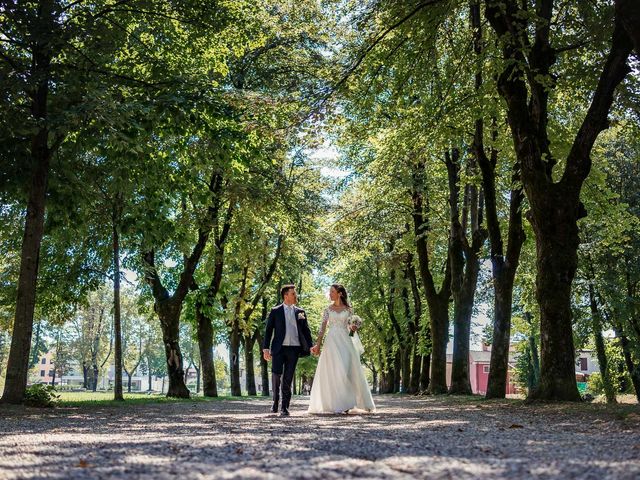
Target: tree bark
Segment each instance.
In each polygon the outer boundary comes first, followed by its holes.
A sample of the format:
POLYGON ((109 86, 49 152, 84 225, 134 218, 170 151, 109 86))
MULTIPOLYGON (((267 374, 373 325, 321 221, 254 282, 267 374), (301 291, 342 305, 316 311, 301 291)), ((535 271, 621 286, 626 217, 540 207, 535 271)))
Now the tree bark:
POLYGON ((213 335, 212 320, 203 309, 204 305, 210 307, 214 305, 219 291, 223 273, 225 259, 224 255, 234 213, 234 203, 230 201, 221 226, 219 217, 222 209, 223 178, 221 174, 215 174, 212 179, 210 189, 213 194, 213 199, 211 211, 211 216, 213 223, 215 250, 214 259, 214 272, 208 287, 203 294, 203 300, 197 303, 196 309, 197 325, 197 335, 200 347, 201 362, 203 374, 203 392, 206 397, 217 397, 217 387, 213 354, 213 335))
MULTIPOLYGON (((31 76, 37 83, 33 92, 29 92, 31 99, 31 115, 42 124, 32 138, 30 155, 31 163, 30 177, 28 181, 28 197, 21 251, 19 275, 16 296, 16 306, 11 343, 6 372, 5 386, 2 398, 3 403, 18 404, 23 403, 28 377, 29 361, 36 296, 40 249, 44 232, 44 226, 46 197, 51 158, 56 148, 50 148, 48 144, 49 130, 46 122, 48 114, 49 72, 51 61, 51 45, 47 44, 47 35, 35 35, 32 47, 32 59, 31 76)), ((35 28, 49 33, 54 25, 53 1, 43 1, 39 10, 39 17, 35 28)))
POLYGON ((638 1, 620 0, 615 0, 616 11, 616 15, 621 21, 627 33, 633 41, 634 48, 637 56, 640 57, 640 4, 638 1))
POLYGON ((603 328, 602 319, 597 303, 594 286, 590 281, 588 288, 589 290, 589 297, 592 320, 592 326, 597 356, 602 380, 605 392, 607 403, 617 403, 616 394, 611 378, 609 364, 606 352, 604 339, 602 333, 603 328))
POLYGON ((528 391, 531 392, 539 385, 540 379, 540 362, 538 348, 538 343, 537 343, 531 314, 529 312, 525 312, 523 316, 526 322, 528 323, 530 330, 528 334, 528 342, 530 354, 530 362, 532 375, 528 384, 528 391))
MULTIPOLYGON (((403 286, 401 296, 402 296, 405 312, 405 316, 408 327, 405 333, 406 338, 402 341, 400 350, 401 356, 402 382, 402 393, 416 393, 412 390, 411 377, 411 366, 412 354, 417 340, 415 332, 416 328, 413 323, 414 319, 412 318, 409 303, 409 296, 407 288, 403 286)), ((408 278, 408 273, 405 269, 405 278, 408 278)))
POLYGON ((550 42, 553 11, 553 1, 540 2, 536 7, 536 25, 529 25, 531 15, 515 0, 508 1, 486 0, 485 17, 500 39, 506 66, 498 81, 498 88, 507 105, 507 114, 517 158, 521 166, 522 182, 530 204, 530 220, 536 236, 537 267, 536 296, 541 310, 541 377, 539 387, 529 396, 534 399, 568 401, 580 401, 580 396, 576 386, 571 309, 571 286, 577 266, 577 249, 579 243, 577 221, 587 214, 580 200, 580 190, 591 169, 590 153, 599 133, 607 127, 607 118, 616 88, 630 70, 626 62, 633 45, 616 14, 612 43, 587 113, 570 149, 560 181, 554 181, 553 169, 557 161, 552 155, 547 129, 550 88, 545 79, 552 78, 551 67, 557 58, 550 42), (536 39, 531 44, 527 38, 532 30, 536 39))
POLYGON ((203 394, 206 397, 218 397, 217 384, 214 364, 213 347, 213 328, 211 320, 202 312, 203 307, 201 303, 197 300, 195 310, 197 326, 197 335, 202 372, 203 394))
MULTIPOLYGON (((262 396, 269 397, 270 395, 269 379, 268 362, 264 359, 263 355, 259 355, 262 384, 262 390, 261 392, 262 396)), ((257 326, 255 333, 258 345, 263 345, 263 336, 261 332, 263 332, 266 326, 266 321, 268 313, 268 305, 266 297, 263 296, 262 301, 262 309, 260 325, 257 326)))
POLYGON ((125 372, 127 376, 127 392, 130 393, 131 393, 132 374, 132 371, 131 373, 126 369, 124 369, 125 372))
MULTIPOLYGON (((197 288, 194 277, 195 272, 213 228, 217 235, 216 242, 226 238, 229 231, 232 214, 234 210, 234 203, 230 202, 221 232, 218 231, 219 213, 223 188, 223 178, 220 173, 214 172, 211 177, 209 187, 212 197, 206 220, 199 227, 197 240, 190 255, 185 257, 183 267, 177 286, 172 296, 166 289, 156 269, 153 249, 143 253, 143 260, 146 267, 146 279, 150 286, 155 301, 154 308, 159 318, 163 334, 169 381, 167 397, 189 398, 190 394, 184 382, 183 360, 179 345, 179 326, 181 309, 185 298, 189 291, 197 288)), ((203 371, 208 368, 213 369, 213 365, 202 362, 203 371)), ((216 276, 218 271, 216 265, 216 276)))
MULTIPOLYGON (((496 179, 496 171, 498 151, 492 147, 488 156, 485 150, 484 141, 484 119, 480 116, 475 122, 473 149, 474 155, 481 172, 487 222, 487 231, 490 242, 493 284, 494 288, 494 302, 493 335, 486 398, 504 398, 507 390, 508 367, 512 308, 513 285, 521 251, 525 238, 522 222, 521 206, 524 196, 519 177, 519 164, 514 164, 509 204, 508 234, 505 258, 502 234, 497 210, 496 179)), ((480 0, 472 0, 470 10, 470 16, 473 33, 474 53, 481 59, 483 51, 483 38, 480 5, 480 0)), ((475 76, 475 90, 479 91, 483 83, 482 69, 478 69, 475 76)), ((494 143, 497 137, 494 117, 492 131, 494 143)))
POLYGON ((620 321, 615 319, 615 312, 607 314, 607 310, 605 308, 605 315, 610 324, 612 325, 616 336, 618 340, 623 353, 624 362, 633 384, 637 400, 640 404, 640 366, 634 363, 632 348, 628 337, 627 337, 620 321))
POLYGON ((427 392, 429 388, 430 376, 431 354, 427 354, 422 356, 422 365, 420 379, 420 392, 427 392))
POLYGON ((394 357, 394 374, 393 393, 401 393, 401 389, 402 359, 402 352, 398 349, 394 357))
POLYGON ((179 343, 179 322, 181 310, 181 305, 170 298, 162 302, 156 301, 156 305, 157 313, 160 319, 167 364, 167 371, 169 384, 166 397, 187 398, 191 397, 184 381, 183 358, 179 343))
POLYGON ((418 161, 413 172, 413 186, 412 191, 414 232, 416 239, 416 248, 420 275, 425 291, 429 313, 431 338, 430 373, 430 379, 427 393, 434 394, 444 394, 448 391, 446 379, 446 348, 449 337, 449 301, 451 293, 451 274, 450 263, 447 258, 444 276, 440 290, 436 289, 430 266, 430 256, 426 237, 430 230, 428 218, 425 214, 424 182, 425 166, 422 161, 418 161))
POLYGON ((120 290, 120 250, 118 224, 117 220, 119 217, 119 208, 116 203, 113 214, 112 227, 113 269, 114 267, 113 288, 114 306, 113 315, 114 337, 114 367, 115 371, 114 382, 114 400, 120 401, 124 400, 123 394, 122 377, 123 362, 122 355, 122 328, 121 313, 120 290))
POLYGON ((246 336, 244 344, 245 361, 246 375, 246 385, 247 395, 251 396, 255 396, 257 395, 255 379, 254 354, 255 336, 246 336))
POLYGON ((230 336, 230 349, 229 347, 230 370, 231 396, 241 396, 240 367, 240 337, 239 326, 233 324, 230 336))
MULTIPOLYGON (((445 158, 449 181, 450 225, 450 255, 452 284, 451 288, 454 304, 454 332, 450 394, 472 395, 469 367, 471 320, 480 264, 479 252, 486 237, 486 232, 482 227, 482 204, 481 197, 474 185, 466 185, 461 216, 458 204, 459 200, 460 164, 459 152, 454 148, 450 155, 447 151, 445 158), (471 234, 471 243, 467 238, 467 229, 471 234)), ((471 175, 475 174, 475 163, 470 161, 468 169, 471 175)))
POLYGON ((39 361, 39 354, 41 338, 41 327, 42 321, 39 321, 37 324, 33 349, 32 350, 32 358, 28 368, 33 368, 39 361))
MULTIPOLYGON (((412 320, 409 325, 412 337, 413 349, 412 367, 409 393, 417 394, 420 390, 420 381, 422 370, 422 356, 420 353, 420 339, 422 316, 422 303, 420 291, 418 285, 416 273, 413 263, 413 255, 408 255, 407 262, 407 274, 411 287, 413 302, 413 315, 412 320)), ((427 375, 430 373, 427 370, 427 375)))

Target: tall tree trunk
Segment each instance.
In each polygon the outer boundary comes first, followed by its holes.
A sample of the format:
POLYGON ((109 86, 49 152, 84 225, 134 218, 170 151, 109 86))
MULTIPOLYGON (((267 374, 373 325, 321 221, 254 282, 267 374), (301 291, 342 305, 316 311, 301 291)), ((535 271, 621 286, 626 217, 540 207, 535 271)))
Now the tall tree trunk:
POLYGON ((528 383, 528 390, 529 394, 538 387, 540 380, 540 363, 538 349, 538 344, 536 338, 536 333, 532 319, 532 315, 528 312, 524 312, 523 316, 529 327, 529 332, 527 338, 530 355, 531 377, 528 383))
POLYGON ((616 11, 617 16, 621 21, 628 35, 632 38, 636 55, 640 57, 640 3, 632 0, 615 0, 617 12, 616 11))
POLYGON ((257 395, 255 379, 254 354, 255 336, 246 336, 244 340, 245 365, 246 373, 246 385, 247 395, 251 396, 255 396, 257 395))
POLYGON ((605 344, 602 332, 603 328, 602 319, 597 303, 593 284, 589 282, 589 293, 590 307, 592 319, 592 326, 597 356, 602 380, 605 392, 607 403, 617 403, 616 394, 611 378, 609 364, 605 348, 605 344))
MULTIPOLYGON (((530 23, 533 17, 519 1, 486 0, 485 17, 500 39, 505 65, 498 82, 498 88, 507 105, 507 114, 517 158, 520 164, 522 181, 530 206, 530 219, 536 238, 537 263, 536 296, 540 306, 541 356, 541 375, 539 387, 529 397, 543 400, 580 401, 580 396, 576 385, 571 310, 571 286, 577 266, 577 250, 579 243, 577 221, 587 214, 580 200, 580 190, 591 169, 591 151, 599 133, 607 127, 607 119, 615 90, 630 70, 627 62, 633 43, 620 22, 619 7, 616 12, 610 50, 605 61, 587 113, 569 151, 560 180, 554 179, 553 170, 557 162, 551 151, 547 130, 548 122, 548 103, 552 86, 546 80, 553 77, 551 69, 556 60, 556 51, 551 44, 554 2, 550 1, 537 3, 535 24, 530 23), (531 44, 528 39, 531 32, 535 38, 531 44)), ((620 0, 617 7, 629 2, 620 0)))
POLYGON ((196 392, 198 395, 200 391, 201 381, 201 366, 196 366, 194 363, 194 368, 196 372, 196 392))
POLYGON ((270 395, 269 381, 268 362, 264 359, 262 355, 260 355, 260 364, 262 384, 261 395, 265 397, 269 397, 270 395))
POLYGON ((148 379, 148 391, 151 392, 152 390, 152 374, 149 362, 147 362, 147 367, 148 373, 147 371, 148 379))
POLYGON ((420 379, 420 392, 426 392, 429 388, 430 376, 431 354, 427 354, 422 356, 422 363, 420 379))
POLYGON ((412 320, 409 324, 409 328, 412 339, 412 366, 409 393, 415 394, 420 391, 420 378, 422 370, 422 357, 420 353, 420 347, 421 341, 420 336, 422 325, 422 305, 421 294, 418 286, 417 277, 413 261, 413 255, 409 254, 407 260, 407 276, 409 280, 411 288, 413 300, 413 315, 412 320))
POLYGON ((401 387, 400 389, 402 379, 401 374, 402 376, 402 352, 399 348, 396 352, 394 359, 394 380, 393 393, 397 393, 401 392, 401 387))
POLYGON ((419 352, 419 347, 416 342, 411 357, 410 387, 409 388, 408 393, 415 394, 420 391, 420 382, 422 363, 422 357, 419 352))
POLYGON ((83 380, 83 387, 84 389, 88 389, 89 387, 88 374, 88 368, 85 361, 82 362, 83 380))
POLYGON ((373 393, 378 393, 378 369, 375 368, 375 364, 372 364, 371 368, 372 374, 372 387, 373 393))
MULTIPOLYGON (((499 151, 492 147, 488 156, 484 144, 484 121, 481 116, 475 122, 473 149, 474 155, 481 172, 487 222, 487 229, 491 247, 491 256, 494 296, 493 335, 486 398, 505 398, 507 385, 513 290, 513 286, 522 246, 525 238, 522 222, 521 206, 524 196, 519 177, 519 164, 514 165, 509 205, 508 235, 505 259, 502 234, 498 214, 496 192, 496 169, 499 151)), ((470 16, 475 54, 481 59, 483 51, 483 38, 480 5, 480 0, 471 0, 470 16)), ((483 82, 482 70, 478 69, 475 76, 475 91, 481 90, 483 82)), ((496 120, 493 117, 492 136, 494 144, 497 138, 496 120)))
POLYGON ((40 361, 39 355, 40 351, 41 333, 41 327, 42 321, 39 321, 37 324, 34 343, 32 351, 32 358, 28 368, 32 368, 40 361))
POLYGON ((632 381, 638 403, 640 401, 640 365, 634 363, 632 348, 629 339, 626 335, 619 320, 615 320, 615 313, 612 315, 607 315, 609 321, 612 325, 622 351, 625 365, 632 381))
MULTIPOLYGON (((487 233, 482 227, 482 197, 474 185, 466 185, 461 213, 459 207, 459 189, 461 165, 458 148, 444 154, 448 173, 450 214, 450 238, 451 288, 454 304, 454 334, 450 394, 472 395, 469 366, 471 322, 480 264, 479 253, 487 233), (471 241, 467 239, 467 231, 470 231, 471 241)), ((469 159, 467 171, 470 176, 476 174, 475 160, 469 159)))
MULTIPOLYGON (((389 372, 389 393, 399 392, 401 379, 403 351, 405 342, 401 327, 396 317, 395 311, 396 283, 396 270, 392 267, 389 271, 387 284, 389 286, 387 295, 382 281, 380 277, 379 266, 376 264, 376 277, 380 296, 386 307, 387 314, 391 323, 392 329, 392 334, 395 334, 397 345, 399 345, 398 351, 394 353, 392 349, 393 340, 389 339, 387 354, 387 364, 389 372)), ((395 238, 389 241, 386 250, 389 255, 393 254, 396 240, 395 238)))
POLYGON ((184 381, 183 358, 179 343, 179 321, 181 310, 181 305, 178 305, 170 299, 159 304, 156 302, 158 306, 157 311, 160 320, 167 363, 167 371, 169 382, 167 393, 167 397, 190 398, 190 393, 184 381))
POLYGON ((123 367, 122 348, 122 326, 121 313, 120 290, 120 249, 118 225, 117 219, 119 219, 119 208, 116 203, 114 209, 112 223, 112 238, 113 260, 114 277, 113 278, 113 291, 114 303, 113 316, 114 338, 114 400, 120 401, 124 400, 123 393, 123 382, 122 371, 123 367))
MULTIPOLYGON (((269 378, 268 363, 261 354, 259 355, 262 384, 261 395, 266 397, 270 396, 269 378)), ((259 346, 263 345, 263 337, 262 333, 266 327, 266 321, 268 313, 268 300, 263 295, 262 301, 261 322, 256 328, 256 340, 259 346)))
MULTIPOLYGON (((179 325, 182 306, 188 292, 198 288, 194 278, 194 274, 208 241, 213 228, 217 236, 216 241, 216 248, 220 247, 218 242, 224 242, 229 231, 234 205, 231 201, 220 233, 218 227, 218 216, 221 206, 221 199, 224 188, 222 175, 217 172, 213 172, 209 184, 209 190, 213 196, 208 212, 207 219, 198 227, 198 238, 190 255, 184 257, 183 268, 173 295, 169 294, 160 277, 155 264, 155 253, 153 249, 143 252, 143 259, 146 269, 146 279, 150 286, 155 301, 154 308, 159 318, 163 335, 169 381, 167 397, 189 398, 190 394, 184 382, 183 375, 183 360, 179 345, 179 325)), ((202 361, 202 369, 212 367, 202 361)), ((216 275, 219 274, 216 265, 216 275)))
MULTIPOLYGON (((31 163, 30 176, 28 183, 28 197, 21 251, 19 275, 16 296, 16 306, 10 350, 7 366, 5 384, 2 401, 7 403, 18 404, 23 402, 28 377, 30 349, 31 345, 39 262, 40 248, 44 232, 45 206, 51 156, 56 149, 48 147, 49 132, 46 122, 48 113, 49 71, 51 60, 50 45, 41 43, 48 35, 34 35, 32 50, 32 77, 39 82, 32 93, 31 113, 33 117, 43 124, 32 138, 30 156, 31 163)), ((37 27, 49 32, 53 18, 53 1, 42 1, 37 27)))
POLYGON ((240 366, 240 337, 239 326, 233 324, 230 336, 230 347, 229 351, 230 359, 231 396, 241 396, 240 366))
POLYGON ((97 388, 99 376, 99 370, 97 364, 93 363, 93 374, 92 391, 95 392, 97 391, 97 388))
POLYGON ((203 393, 204 397, 218 397, 213 351, 213 327, 210 319, 202 311, 203 307, 200 302, 196 302, 196 309, 197 335, 202 373, 203 393))
POLYGON ((412 195, 413 209, 412 213, 417 254, 420 276, 425 290, 430 320, 431 347, 430 368, 430 376, 428 394, 444 394, 448 392, 446 377, 446 348, 449 338, 449 301, 451 293, 451 273, 450 262, 447 258, 444 275, 440 290, 436 289, 430 265, 430 255, 426 236, 430 230, 428 219, 429 208, 424 201, 429 199, 425 191, 425 163, 419 160, 414 167, 412 195))
MULTIPOLYGON (((404 286, 402 289, 402 296, 406 321, 408 326, 403 343, 400 350, 401 357, 402 379, 402 393, 415 393, 411 387, 411 366, 412 352, 415 346, 417 340, 416 327, 410 310, 408 289, 404 286)), ((408 278, 408 273, 405 269, 405 278, 408 278)))
MULTIPOLYGON (((577 257, 578 237, 577 220, 575 216, 569 219, 560 217, 554 220, 544 220, 540 217, 533 228, 536 232, 537 256, 536 298, 540 307, 541 356, 540 369, 540 385, 532 393, 529 398, 579 401, 581 397, 577 389, 575 374, 575 352, 573 340, 571 301, 571 286, 577 267, 577 257)), ((556 216, 547 212, 548 217, 556 216)), ((556 198, 560 202, 565 200, 556 198)))
POLYGON ((449 338, 449 324, 448 317, 449 299, 440 296, 428 301, 429 313, 431 320, 432 348, 430 358, 430 371, 429 386, 427 392, 435 395, 448 393, 446 374, 446 349, 449 338))

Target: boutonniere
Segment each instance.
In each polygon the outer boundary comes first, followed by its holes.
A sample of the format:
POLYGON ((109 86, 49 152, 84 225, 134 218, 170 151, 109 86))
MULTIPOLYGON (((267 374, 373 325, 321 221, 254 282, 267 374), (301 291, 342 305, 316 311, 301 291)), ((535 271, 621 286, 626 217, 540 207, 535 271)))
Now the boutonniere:
POLYGON ((306 319, 305 313, 303 312, 299 312, 298 315, 298 320, 302 320, 306 319))

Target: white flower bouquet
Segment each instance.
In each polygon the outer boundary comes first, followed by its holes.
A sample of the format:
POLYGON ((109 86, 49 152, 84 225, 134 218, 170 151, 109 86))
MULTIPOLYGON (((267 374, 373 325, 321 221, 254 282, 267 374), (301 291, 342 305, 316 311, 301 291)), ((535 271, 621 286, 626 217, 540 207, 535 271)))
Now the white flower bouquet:
MULTIPOLYGON (((350 327, 356 327, 357 331, 361 326, 363 322, 362 318, 356 315, 352 315, 350 318, 348 323, 350 327)), ((350 328, 349 335, 349 336, 353 336, 355 332, 354 331, 354 330, 350 328)))

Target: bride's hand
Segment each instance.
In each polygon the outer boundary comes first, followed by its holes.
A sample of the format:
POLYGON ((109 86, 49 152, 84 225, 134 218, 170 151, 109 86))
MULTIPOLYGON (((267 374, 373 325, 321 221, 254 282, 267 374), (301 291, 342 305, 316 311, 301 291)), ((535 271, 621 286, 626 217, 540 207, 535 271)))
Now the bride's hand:
POLYGON ((356 332, 358 330, 357 326, 353 325, 352 325, 349 327, 351 331, 356 332))

